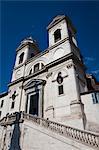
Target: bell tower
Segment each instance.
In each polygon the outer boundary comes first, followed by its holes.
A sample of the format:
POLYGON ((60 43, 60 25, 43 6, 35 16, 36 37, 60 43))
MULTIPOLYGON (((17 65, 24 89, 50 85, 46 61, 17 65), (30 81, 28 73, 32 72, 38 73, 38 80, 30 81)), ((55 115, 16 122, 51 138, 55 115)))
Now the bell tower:
POLYGON ((19 78, 23 77, 24 75, 24 71, 25 63, 30 59, 40 52, 37 44, 35 40, 32 39, 32 37, 27 37, 29 38, 24 39, 16 50, 16 58, 15 65, 13 70, 12 81, 17 80, 19 78))
POLYGON ((48 32, 49 40, 49 48, 54 47, 60 45, 61 48, 65 49, 64 52, 62 50, 58 50, 61 51, 59 55, 61 55, 63 53, 64 53, 63 56, 64 55, 68 54, 72 52, 75 53, 76 56, 80 59, 81 59, 80 56, 79 47, 78 49, 76 38, 76 30, 71 21, 67 16, 63 15, 60 15, 56 16, 48 26, 47 28, 48 32))
POLYGON ((60 108, 62 114, 60 115, 57 110, 57 108, 53 110, 55 110, 58 119, 60 116, 60 120, 61 120, 63 116, 70 118, 69 121, 70 122, 75 123, 75 119, 72 118, 76 118, 76 122, 78 122, 79 126, 79 127, 84 128, 84 123, 85 119, 84 112, 84 107, 81 101, 81 97, 80 93, 85 92, 87 89, 85 75, 85 68, 83 62, 81 58, 80 51, 77 44, 76 37, 76 30, 71 21, 67 16, 63 15, 58 15, 60 16, 56 16, 48 26, 47 28, 49 37, 49 48, 52 58, 51 56, 52 61, 56 61, 59 62, 59 69, 55 68, 57 73, 56 73, 58 78, 57 78, 56 82, 53 74, 53 85, 55 90, 55 85, 57 82, 58 86, 59 97, 55 98, 58 99, 62 98, 62 103, 64 103, 64 107, 68 107, 64 110, 61 107, 61 101, 60 103, 54 102, 56 107, 60 108), (63 71, 66 72, 65 79, 64 78, 63 71), (62 82, 62 78, 64 79, 62 82), (64 86, 68 85, 67 86, 67 87, 64 86), (68 99, 67 97, 68 94, 68 99), (61 80, 61 84, 60 82, 61 80))

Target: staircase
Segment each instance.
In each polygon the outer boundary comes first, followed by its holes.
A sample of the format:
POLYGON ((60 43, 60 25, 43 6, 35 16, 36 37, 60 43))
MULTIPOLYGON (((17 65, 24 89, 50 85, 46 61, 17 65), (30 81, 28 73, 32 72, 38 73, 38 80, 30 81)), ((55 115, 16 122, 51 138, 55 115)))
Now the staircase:
POLYGON ((90 148, 86 150, 89 150, 91 148, 96 149, 98 150, 99 148, 99 134, 98 134, 91 132, 87 131, 74 128, 69 126, 63 125, 59 123, 57 123, 53 121, 47 120, 43 118, 39 118, 32 115, 21 112, 22 113, 17 113, 9 115, 10 116, 5 117, 1 120, 0 121, 0 125, 2 126, 6 126, 15 124, 19 123, 30 122, 33 124, 35 124, 38 128, 41 127, 43 129, 45 129, 49 131, 52 131, 52 133, 56 133, 57 135, 62 136, 65 138, 65 137, 71 139, 73 141, 80 143, 89 147, 90 148))

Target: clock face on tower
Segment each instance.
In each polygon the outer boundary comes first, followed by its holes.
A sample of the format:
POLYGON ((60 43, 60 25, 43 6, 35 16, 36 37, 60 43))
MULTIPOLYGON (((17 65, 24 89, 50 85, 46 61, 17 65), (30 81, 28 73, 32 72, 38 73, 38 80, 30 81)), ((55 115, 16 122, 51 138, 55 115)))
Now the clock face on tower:
POLYGON ((17 72, 16 70, 15 77, 16 79, 20 77, 21 76, 21 72, 20 68, 17 72))

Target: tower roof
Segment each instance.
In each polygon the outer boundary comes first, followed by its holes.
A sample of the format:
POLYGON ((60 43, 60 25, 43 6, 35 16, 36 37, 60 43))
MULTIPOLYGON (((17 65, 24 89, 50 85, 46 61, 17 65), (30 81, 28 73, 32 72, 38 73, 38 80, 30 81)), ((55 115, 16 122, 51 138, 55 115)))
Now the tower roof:
POLYGON ((37 47, 38 47, 38 45, 35 39, 34 41, 33 39, 30 35, 30 37, 28 37, 21 41, 21 43, 17 49, 15 50, 17 51, 24 47, 25 46, 31 44, 37 47))
POLYGON ((76 31, 76 30, 73 25, 71 21, 68 16, 62 15, 58 15, 54 18, 53 18, 52 22, 47 26, 47 30, 48 30, 57 24, 61 21, 65 19, 68 25, 70 25, 74 31, 75 33, 76 31))

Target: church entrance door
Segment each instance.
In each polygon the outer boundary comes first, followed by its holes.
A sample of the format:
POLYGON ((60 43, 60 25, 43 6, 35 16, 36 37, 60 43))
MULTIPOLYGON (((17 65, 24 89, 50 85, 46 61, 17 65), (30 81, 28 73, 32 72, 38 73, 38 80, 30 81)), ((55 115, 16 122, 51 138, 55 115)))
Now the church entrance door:
POLYGON ((36 115, 38 116, 38 109, 39 101, 38 103, 39 99, 39 93, 35 93, 35 94, 30 96, 30 103, 29 110, 29 114, 36 115))

